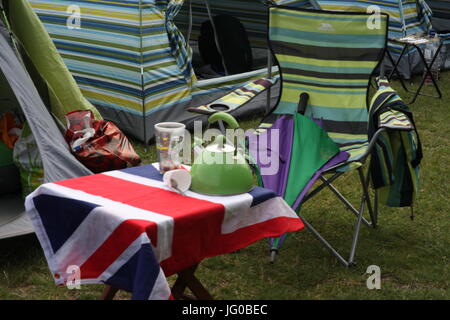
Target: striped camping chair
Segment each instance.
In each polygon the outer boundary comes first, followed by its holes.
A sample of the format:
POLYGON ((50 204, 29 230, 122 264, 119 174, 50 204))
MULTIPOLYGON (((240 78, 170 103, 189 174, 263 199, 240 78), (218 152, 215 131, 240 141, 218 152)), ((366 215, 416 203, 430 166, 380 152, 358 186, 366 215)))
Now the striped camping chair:
POLYGON ((353 262, 360 227, 362 223, 373 227, 376 222, 376 213, 369 196, 368 189, 370 174, 365 174, 363 165, 379 133, 369 142, 368 135, 368 91, 370 77, 384 55, 387 40, 388 16, 384 14, 377 16, 352 12, 338 12, 298 9, 281 6, 274 6, 269 8, 269 44, 280 68, 282 89, 277 106, 260 126, 260 130, 267 130, 274 119, 287 115, 295 115, 300 113, 320 126, 328 135, 337 147, 338 152, 337 156, 344 160, 327 167, 325 165, 318 177, 323 183, 296 201, 291 203, 295 209, 325 187, 329 187, 357 217, 349 258, 345 259, 322 237, 302 215, 300 216, 309 230, 344 264, 350 266, 353 262), (359 173, 363 194, 358 210, 330 183, 345 173, 356 169, 359 173), (370 222, 363 217, 366 204, 370 215, 370 222))

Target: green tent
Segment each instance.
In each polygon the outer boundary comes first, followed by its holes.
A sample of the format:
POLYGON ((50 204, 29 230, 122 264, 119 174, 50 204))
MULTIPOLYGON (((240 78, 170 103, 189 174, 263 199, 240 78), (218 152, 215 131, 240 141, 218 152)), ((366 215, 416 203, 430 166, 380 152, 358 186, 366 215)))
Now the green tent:
POLYGON ((41 183, 67 179, 92 173, 73 157, 63 137, 64 129, 59 123, 64 123, 64 114, 77 109, 89 109, 100 117, 98 112, 83 96, 40 21, 26 0, 2 0, 1 4, 0 19, 0 116, 8 112, 26 123, 13 149, 6 147, 5 143, 0 143, 0 239, 34 232, 25 210, 21 187, 26 192, 32 191, 28 187, 37 186, 41 183))

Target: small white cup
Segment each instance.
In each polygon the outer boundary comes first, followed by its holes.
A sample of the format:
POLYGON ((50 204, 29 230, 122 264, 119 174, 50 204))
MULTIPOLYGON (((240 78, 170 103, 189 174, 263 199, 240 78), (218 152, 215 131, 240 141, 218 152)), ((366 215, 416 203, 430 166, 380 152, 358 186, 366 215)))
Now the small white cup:
POLYGON ((171 170, 164 173, 163 178, 163 182, 173 190, 183 193, 190 189, 191 182, 192 178, 190 174, 187 170, 183 169, 177 169, 175 170, 171 170), (173 185, 176 184, 176 186, 173 185))

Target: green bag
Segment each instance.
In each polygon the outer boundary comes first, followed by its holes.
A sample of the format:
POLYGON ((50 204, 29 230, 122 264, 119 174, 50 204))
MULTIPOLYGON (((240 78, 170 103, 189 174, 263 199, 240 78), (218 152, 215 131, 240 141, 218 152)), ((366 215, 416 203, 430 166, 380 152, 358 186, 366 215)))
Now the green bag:
POLYGON ((20 188, 20 183, 19 172, 13 161, 13 150, 9 148, 0 140, 0 195, 4 194, 17 192, 20 188))
POLYGON ((0 143, 0 167, 4 167, 13 164, 13 150, 8 148, 1 140, 0 143))

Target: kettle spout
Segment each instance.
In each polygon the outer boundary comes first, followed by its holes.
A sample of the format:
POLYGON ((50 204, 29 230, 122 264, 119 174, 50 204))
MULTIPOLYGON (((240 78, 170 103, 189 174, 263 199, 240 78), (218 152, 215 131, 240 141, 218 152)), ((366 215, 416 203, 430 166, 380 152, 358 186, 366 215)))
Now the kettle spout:
POLYGON ((202 144, 203 144, 203 140, 202 139, 198 137, 194 137, 194 141, 192 145, 192 147, 194 155, 194 161, 204 150, 204 148, 202 144))

